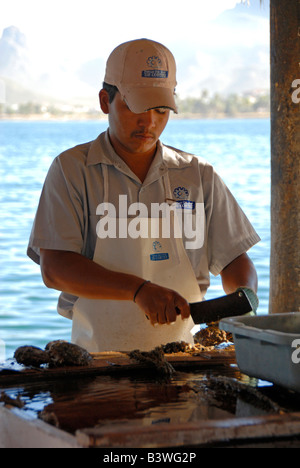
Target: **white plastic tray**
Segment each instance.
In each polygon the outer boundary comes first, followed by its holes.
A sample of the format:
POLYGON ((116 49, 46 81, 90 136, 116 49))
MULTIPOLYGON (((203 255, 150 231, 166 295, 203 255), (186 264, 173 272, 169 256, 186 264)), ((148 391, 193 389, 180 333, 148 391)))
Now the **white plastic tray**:
POLYGON ((247 316, 229 317, 221 320, 218 326, 222 329, 233 334, 234 340, 237 364, 242 372, 248 375, 272 382, 281 386, 300 392, 300 313, 296 312, 291 313, 275 314, 256 316, 247 316))

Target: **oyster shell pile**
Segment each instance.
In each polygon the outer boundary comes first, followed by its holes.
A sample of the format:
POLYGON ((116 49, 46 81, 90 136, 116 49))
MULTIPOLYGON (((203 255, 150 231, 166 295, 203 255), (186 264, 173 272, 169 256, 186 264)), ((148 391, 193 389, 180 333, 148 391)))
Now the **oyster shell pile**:
POLYGON ((233 338, 232 334, 225 331, 219 328, 218 322, 212 322, 204 328, 197 332, 194 336, 194 340, 196 345, 201 345, 205 347, 215 346, 224 343, 233 342, 233 338))

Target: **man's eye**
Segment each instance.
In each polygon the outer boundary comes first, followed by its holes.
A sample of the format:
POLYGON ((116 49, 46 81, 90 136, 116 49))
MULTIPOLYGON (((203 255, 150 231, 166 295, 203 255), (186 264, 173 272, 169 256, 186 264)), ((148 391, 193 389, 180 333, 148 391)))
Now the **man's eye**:
POLYGON ((167 111, 167 109, 165 108, 156 108, 155 111, 160 114, 165 114, 167 111))

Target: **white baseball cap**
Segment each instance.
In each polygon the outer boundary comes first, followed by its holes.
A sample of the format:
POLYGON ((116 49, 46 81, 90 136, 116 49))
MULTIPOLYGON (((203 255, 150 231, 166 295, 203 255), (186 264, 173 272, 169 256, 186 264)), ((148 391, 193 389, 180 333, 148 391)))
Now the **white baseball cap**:
POLYGON ((131 111, 135 113, 142 113, 154 108, 170 108, 177 114, 177 107, 175 101, 176 73, 176 65, 175 60, 171 52, 163 45, 157 42, 147 39, 139 39, 124 43, 115 48, 107 59, 104 82, 108 84, 116 86, 131 111))

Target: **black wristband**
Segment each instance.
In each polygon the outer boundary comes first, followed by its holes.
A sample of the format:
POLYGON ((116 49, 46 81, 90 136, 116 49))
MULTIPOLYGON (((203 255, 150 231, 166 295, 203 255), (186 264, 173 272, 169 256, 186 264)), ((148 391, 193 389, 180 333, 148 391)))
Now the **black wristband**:
POLYGON ((136 298, 137 295, 144 285, 150 282, 149 280, 145 280, 138 288, 135 293, 133 298, 133 302, 135 302, 136 298))

